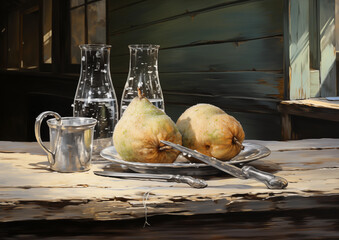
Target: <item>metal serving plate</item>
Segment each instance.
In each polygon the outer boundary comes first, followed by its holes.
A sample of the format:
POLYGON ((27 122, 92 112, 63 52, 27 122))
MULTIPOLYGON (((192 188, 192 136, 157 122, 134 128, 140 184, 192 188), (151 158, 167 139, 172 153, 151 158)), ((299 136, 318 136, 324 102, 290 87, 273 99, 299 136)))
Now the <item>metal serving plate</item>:
MULTIPOLYGON (((101 151, 101 156, 106 159, 116 164, 124 166, 133 171, 141 173, 159 173, 188 175, 193 176, 214 175, 221 172, 217 169, 204 163, 191 163, 184 157, 180 154, 174 163, 150 163, 130 162, 122 160, 116 150, 114 146, 111 146, 106 148, 101 151)), ((227 163, 242 165, 265 157, 269 155, 270 151, 267 147, 257 144, 244 142, 243 144, 245 148, 235 157, 227 163)))

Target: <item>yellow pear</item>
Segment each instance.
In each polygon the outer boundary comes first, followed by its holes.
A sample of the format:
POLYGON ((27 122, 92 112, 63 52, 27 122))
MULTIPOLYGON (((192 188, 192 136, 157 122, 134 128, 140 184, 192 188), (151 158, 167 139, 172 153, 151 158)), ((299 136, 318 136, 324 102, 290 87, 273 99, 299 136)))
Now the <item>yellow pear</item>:
POLYGON ((116 125, 113 135, 113 143, 119 155, 126 161, 149 163, 170 163, 174 162, 179 154, 179 151, 173 149, 160 142, 160 140, 169 141, 178 144, 182 144, 182 137, 175 124, 170 117, 153 105, 148 99, 143 96, 139 89, 139 96, 133 99, 125 111, 122 117, 116 125))
POLYGON ((241 125, 235 118, 229 115, 221 109, 215 106, 208 104, 197 104, 187 109, 179 118, 176 123, 179 130, 182 135, 183 146, 196 150, 201 153, 222 160, 229 160, 238 154, 244 148, 242 144, 245 137, 245 134, 241 125))

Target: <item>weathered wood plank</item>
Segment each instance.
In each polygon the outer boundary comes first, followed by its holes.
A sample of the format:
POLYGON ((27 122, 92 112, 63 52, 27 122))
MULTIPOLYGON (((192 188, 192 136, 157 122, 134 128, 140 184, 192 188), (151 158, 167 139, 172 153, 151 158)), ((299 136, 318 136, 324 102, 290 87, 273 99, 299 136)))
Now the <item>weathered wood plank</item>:
MULTIPOLYGON (((239 5, 217 9, 213 11, 208 11, 197 14, 193 17, 189 14, 179 18, 156 22, 156 24, 133 28, 131 31, 123 32, 118 32, 114 34, 110 31, 109 38, 109 42, 115 48, 111 55, 120 55, 128 53, 127 44, 146 43, 160 44, 162 48, 166 48, 180 46, 218 42, 231 42, 282 35, 282 0, 266 0, 264 1, 252 1, 239 5)), ((111 14, 112 19, 109 25, 112 30, 116 24, 118 29, 122 23, 120 19, 122 15, 117 16, 118 20, 113 20, 116 15, 111 14)), ((137 25, 138 23, 133 16, 138 15, 129 9, 125 9, 126 13, 122 13, 137 25)))
POLYGON ((331 96, 336 96, 336 61, 335 38, 335 1, 331 0, 318 0, 319 8, 319 23, 320 43, 320 82, 321 84, 320 89, 322 97, 331 96))
MULTIPOLYGON (((173 104, 179 106, 191 106, 195 104, 202 103, 208 103, 213 104, 228 111, 230 111, 256 113, 279 115, 277 112, 277 105, 279 104, 280 100, 272 98, 260 98, 241 96, 230 96, 216 95, 202 94, 198 94, 187 92, 179 92, 163 91, 164 95, 165 103, 165 107, 169 104, 173 104)), ((116 88, 118 99, 120 101, 122 89, 116 88)), ((166 113, 171 115, 171 111, 166 113)))
POLYGON ((309 63, 310 59, 309 52, 309 1, 305 0, 293 1, 289 0, 285 2, 284 19, 285 26, 284 29, 285 51, 285 78, 287 81, 286 89, 289 89, 286 95, 287 99, 302 99, 309 98, 310 94, 310 84, 309 63))
POLYGON ((309 60, 309 51, 308 46, 305 46, 303 50, 295 61, 291 63, 290 70, 291 75, 290 84, 290 99, 305 99, 310 97, 310 85, 309 60))
MULTIPOLYGON (((339 155, 337 155, 339 152, 339 148, 327 149, 322 149, 319 146, 319 150, 306 150, 290 149, 286 151, 282 149, 271 153, 270 157, 269 157, 264 160, 272 162, 273 158, 275 163, 282 167, 282 170, 293 171, 297 172, 297 176, 301 171, 312 171, 316 172, 321 169, 330 169, 334 170, 334 169, 339 167, 339 155), (312 166, 309 166, 309 160, 312 159, 312 166)), ((309 174, 311 173, 304 172, 303 174, 309 174)), ((317 177, 315 174, 315 181, 317 177)))
POLYGON ((279 101, 259 98, 234 97, 230 96, 231 97, 225 97, 219 96, 215 97, 190 94, 183 94, 183 95, 175 93, 168 93, 164 92, 166 104, 175 104, 179 105, 183 104, 189 106, 191 106, 200 103, 207 103, 212 104, 221 108, 227 111, 244 112, 255 113, 276 114, 277 108, 279 101))
POLYGON ((278 100, 273 100, 258 98, 236 97, 228 96, 230 97, 216 96, 207 96, 191 94, 185 94, 171 93, 165 92, 165 102, 172 104, 184 104, 189 106, 200 103, 209 103, 217 106, 227 111, 235 111, 244 112, 277 114, 277 108, 278 100), (246 108, 243 107, 246 106, 246 108))
POLYGON ((126 0, 122 1, 112 0, 108 0, 107 3, 108 7, 108 11, 114 11, 119 9, 124 8, 130 7, 135 4, 137 5, 142 3, 143 2, 147 0, 126 0))
POLYGON ((338 101, 328 101, 325 99, 307 99, 305 100, 283 101, 279 104, 279 110, 284 113, 301 116, 313 118, 317 118, 326 120, 335 121, 339 121, 339 105, 338 101))
MULTIPOLYGON (((251 71, 255 70, 260 71, 281 71, 283 66, 283 37, 274 37, 270 38, 267 38, 235 43, 227 43, 195 46, 191 47, 159 50, 159 72, 190 72, 201 71, 205 72, 242 71, 251 71)), ((111 56, 111 69, 112 73, 128 72, 129 60, 129 55, 125 55, 121 56, 111 56)))
POLYGON ((320 97, 320 77, 319 70, 310 69, 310 97, 320 97))
POLYGON ((111 33, 128 28, 133 28, 141 25, 154 23, 158 21, 164 21, 164 19, 172 19, 181 17, 184 15, 194 15, 195 12, 210 11, 216 10, 218 8, 233 6, 235 3, 242 4, 246 3, 246 1, 238 0, 213 0, 209 1, 199 0, 191 1, 193 0, 183 1, 178 0, 162 1, 160 5, 159 2, 155 0, 132 0, 128 1, 123 1, 123 6, 120 1, 110 1, 112 6, 110 6, 109 13, 110 16, 109 21, 113 27, 109 29, 111 33))
MULTIPOLYGON (((302 150, 313 150, 315 151, 319 150, 332 149, 339 149, 339 140, 335 138, 323 138, 319 139, 305 139, 294 141, 296 140, 284 141, 266 141, 252 140, 248 140, 246 141, 252 142, 263 145, 267 147, 273 152, 297 151, 302 150)), ((293 158, 290 158, 289 161, 293 161, 293 158)), ((273 159, 275 159, 274 156, 273 159)), ((321 155, 321 150, 320 153, 321 155)))
POLYGON ((293 135, 292 129, 291 116, 289 115, 290 114, 282 113, 281 117, 282 135, 282 140, 289 140, 293 139, 292 135, 293 135))
MULTIPOLYGON (((164 1, 160 4, 155 0, 147 0, 129 7, 116 10, 109 13, 110 16, 109 21, 111 26, 109 30, 110 34, 115 34, 120 32, 124 32, 151 25, 160 23, 162 24, 167 21, 175 21, 179 18, 189 19, 200 22, 207 18, 215 20, 215 24, 220 25, 222 21, 230 20, 230 16, 226 16, 229 14, 233 16, 238 13, 239 22, 244 20, 242 14, 250 14, 251 19, 256 21, 257 23, 263 20, 263 18, 269 18, 271 26, 262 26, 262 28, 271 29, 276 32, 279 28, 281 34, 281 22, 279 22, 279 15, 282 16, 281 10, 278 6, 282 6, 282 0, 272 0, 257 1, 249 0, 245 1, 241 0, 221 0, 205 1, 201 0, 195 1, 190 0, 186 1, 175 0, 169 1, 164 1), (250 6, 252 8, 252 12, 247 11, 250 6), (222 16, 223 11, 225 16, 222 16), (261 15, 257 13, 263 13, 261 15), (203 14, 205 16, 199 16, 203 14)), ((195 24, 193 24, 193 32, 194 30, 195 24)), ((211 28, 214 24, 209 24, 211 28)), ((235 21, 233 24, 237 24, 235 21)))
MULTIPOLYGON (((21 239, 25 238, 46 240, 51 238, 56 239, 94 239, 98 240, 113 239, 168 239, 178 235, 182 239, 230 239, 234 240, 251 239, 272 239, 281 240, 289 238, 308 239, 339 239, 339 232, 337 227, 339 211, 338 196, 320 196, 309 198, 302 197, 274 198, 267 202, 257 198, 232 204, 221 200, 217 201, 210 200, 191 205, 191 208, 203 210, 213 209, 221 211, 227 207, 229 213, 209 214, 203 214, 192 216, 164 215, 149 217, 148 221, 149 225, 145 224, 145 218, 122 221, 79 221, 75 220, 51 221, 31 221, 0 223, 0 239, 21 239), (278 211, 274 211, 274 206, 284 206, 278 211), (236 210, 240 208, 249 210, 240 213, 236 210), (270 205, 267 211, 262 211, 265 207, 258 207, 270 205), (252 211, 253 207, 252 202, 259 208, 252 211)), ((253 197, 249 194, 248 198, 253 197)))
POLYGON ((165 73, 161 74, 161 81, 163 90, 170 92, 184 92, 189 93, 193 92, 197 94, 219 96, 225 96, 240 97, 244 96, 249 97, 283 99, 283 80, 282 73, 248 71, 250 72, 239 72, 209 73, 165 73))
MULTIPOLYGON (((209 72, 211 73, 198 72, 188 73, 190 72, 176 73, 160 73, 159 75, 161 86, 163 91, 167 92, 190 93, 194 93, 198 95, 206 95, 242 97, 242 96, 260 98, 266 98, 283 99, 283 86, 284 82, 282 73, 268 72, 249 71, 247 72, 209 72)), ((127 74, 112 74, 114 85, 118 88, 123 88, 127 78, 127 74)))

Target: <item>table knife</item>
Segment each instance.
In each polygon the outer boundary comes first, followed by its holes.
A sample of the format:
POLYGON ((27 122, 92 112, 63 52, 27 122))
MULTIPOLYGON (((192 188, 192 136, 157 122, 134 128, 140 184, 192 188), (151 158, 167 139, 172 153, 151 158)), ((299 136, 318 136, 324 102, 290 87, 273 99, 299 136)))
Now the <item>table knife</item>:
POLYGON ((270 189, 281 189, 286 188, 288 184, 287 180, 281 177, 273 175, 273 174, 261 171, 251 166, 244 166, 241 168, 229 163, 221 161, 213 157, 210 157, 196 151, 171 142, 161 140, 162 143, 180 151, 184 156, 193 157, 207 164, 227 173, 235 177, 242 179, 248 179, 250 178, 262 182, 270 189))
POLYGON ((109 177, 126 178, 138 179, 155 180, 164 180, 170 182, 185 183, 189 185, 194 188, 203 188, 207 187, 207 183, 204 180, 191 177, 191 176, 176 175, 168 174, 155 174, 133 173, 116 172, 110 171, 94 171, 94 174, 101 176, 109 177))

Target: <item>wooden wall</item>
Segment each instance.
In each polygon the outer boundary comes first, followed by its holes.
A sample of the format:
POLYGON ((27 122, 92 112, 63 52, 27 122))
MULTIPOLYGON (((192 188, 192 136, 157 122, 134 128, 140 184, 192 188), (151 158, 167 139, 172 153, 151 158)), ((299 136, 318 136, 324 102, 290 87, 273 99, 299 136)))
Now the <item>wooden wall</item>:
POLYGON ((311 97, 337 96, 336 63, 335 34, 335 0, 286 0, 284 12, 284 28, 285 35, 284 39, 285 47, 285 64, 286 68, 285 75, 285 97, 292 100, 299 99, 307 99, 311 97))
POLYGON ((286 78, 285 84, 286 88, 285 95, 287 99, 304 99, 310 97, 310 48, 309 25, 309 0, 303 0, 293 1, 287 0, 285 6, 286 8, 284 12, 285 16, 284 18, 285 22, 285 32, 286 34, 284 39, 285 44, 285 59, 286 63, 285 80, 286 78))
POLYGON ((127 76, 129 60, 128 44, 145 43, 159 44, 161 46, 159 54, 159 70, 160 80, 164 94, 166 112, 175 121, 186 108, 201 102, 211 103, 222 108, 241 122, 245 130, 247 139, 281 139, 281 123, 280 116, 277 111, 277 103, 284 98, 283 49, 283 0, 166 0, 162 1, 152 0, 130 0, 126 1, 108 0, 108 41, 112 45, 111 58, 111 69, 113 81, 118 97, 120 98, 127 76))
POLYGON ((320 43, 319 41, 320 54, 319 58, 320 64, 320 94, 322 97, 333 96, 337 96, 336 85, 337 84, 336 77, 336 62, 335 33, 335 0, 318 0, 319 16, 319 35, 320 43))

